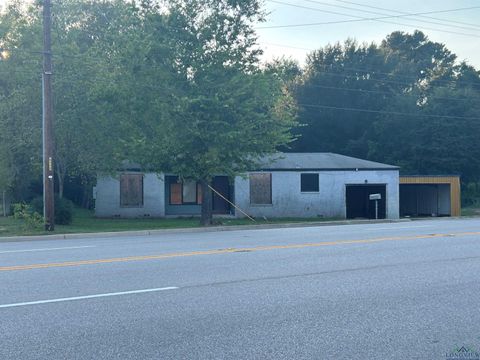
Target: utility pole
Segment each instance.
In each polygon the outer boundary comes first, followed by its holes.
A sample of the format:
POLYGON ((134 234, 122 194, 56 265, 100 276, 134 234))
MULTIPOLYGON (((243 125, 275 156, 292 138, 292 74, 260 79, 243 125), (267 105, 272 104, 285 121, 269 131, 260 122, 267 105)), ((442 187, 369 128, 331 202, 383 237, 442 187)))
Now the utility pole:
POLYGON ((53 121, 53 109, 52 86, 52 63, 51 40, 51 0, 44 0, 43 5, 43 31, 44 39, 42 86, 43 112, 42 120, 43 138, 43 189, 44 211, 45 231, 54 231, 54 164, 53 121))

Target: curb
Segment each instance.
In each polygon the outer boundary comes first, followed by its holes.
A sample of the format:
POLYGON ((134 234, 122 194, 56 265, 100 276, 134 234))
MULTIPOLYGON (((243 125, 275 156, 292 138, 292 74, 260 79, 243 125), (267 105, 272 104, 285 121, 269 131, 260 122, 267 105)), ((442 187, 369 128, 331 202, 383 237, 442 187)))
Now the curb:
POLYGON ((345 225, 368 224, 394 223, 411 222, 411 219, 397 219, 393 220, 385 219, 383 220, 341 220, 337 221, 307 222, 276 224, 242 225, 223 226, 186 228, 168 229, 141 230, 129 231, 86 233, 58 234, 52 235, 17 236, 7 237, 0 237, 0 243, 13 242, 51 240, 88 239, 89 238, 105 238, 139 236, 149 236, 167 234, 198 233, 227 231, 250 230, 275 229, 292 228, 313 227, 326 226, 345 225))

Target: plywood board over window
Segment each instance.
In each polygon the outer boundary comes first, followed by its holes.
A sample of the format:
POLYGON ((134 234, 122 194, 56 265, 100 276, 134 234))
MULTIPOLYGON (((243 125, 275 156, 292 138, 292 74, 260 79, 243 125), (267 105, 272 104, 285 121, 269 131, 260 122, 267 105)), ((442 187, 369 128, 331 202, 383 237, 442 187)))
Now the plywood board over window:
POLYGON ((191 180, 186 180, 182 183, 177 176, 167 176, 166 181, 168 185, 166 189, 169 199, 169 205, 200 205, 202 202, 202 195, 201 188, 200 184, 195 181, 191 180))
POLYGON ((143 207, 143 174, 122 174, 120 177, 120 205, 123 207, 143 207))
POLYGON ((170 186, 170 204, 175 205, 181 205, 182 203, 182 184, 180 183, 171 183, 170 186))
POLYGON ((271 173, 255 173, 249 175, 250 185, 250 203, 256 205, 267 205, 272 204, 272 194, 271 177, 271 173))

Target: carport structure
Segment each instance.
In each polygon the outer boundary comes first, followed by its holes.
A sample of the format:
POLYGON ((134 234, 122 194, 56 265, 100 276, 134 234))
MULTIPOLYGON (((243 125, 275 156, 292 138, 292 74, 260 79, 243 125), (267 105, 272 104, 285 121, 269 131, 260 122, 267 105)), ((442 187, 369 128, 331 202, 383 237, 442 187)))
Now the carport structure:
POLYGON ((400 176, 399 180, 400 192, 400 216, 460 216, 461 212, 460 195, 460 178, 456 175, 450 175, 446 176, 400 176))

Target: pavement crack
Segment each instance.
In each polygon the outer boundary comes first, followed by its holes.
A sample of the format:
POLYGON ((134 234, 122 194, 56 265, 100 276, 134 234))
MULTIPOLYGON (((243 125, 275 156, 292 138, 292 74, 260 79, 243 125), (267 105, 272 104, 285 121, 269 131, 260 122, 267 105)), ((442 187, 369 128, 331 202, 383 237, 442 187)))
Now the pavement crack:
POLYGON ((446 259, 438 259, 430 261, 407 262, 403 263, 389 264, 362 267, 354 268, 340 269, 324 271, 305 273, 285 275, 261 277, 257 278, 243 279, 210 283, 182 286, 178 288, 182 289, 197 288, 228 285, 235 284, 255 282, 275 280, 299 278, 304 277, 313 277, 334 274, 338 274, 354 272, 375 270, 385 268, 391 268, 416 265, 425 265, 435 263, 440 263, 460 261, 476 260, 480 259, 480 256, 467 257, 446 259))

